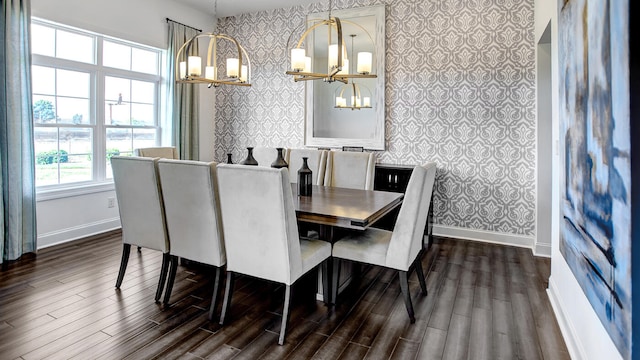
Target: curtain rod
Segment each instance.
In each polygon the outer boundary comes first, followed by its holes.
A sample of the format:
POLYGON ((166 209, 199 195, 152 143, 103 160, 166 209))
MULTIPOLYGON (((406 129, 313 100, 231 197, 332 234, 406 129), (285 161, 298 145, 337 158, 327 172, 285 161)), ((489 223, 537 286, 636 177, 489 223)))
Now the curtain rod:
POLYGON ((177 24, 182 25, 189 28, 193 29, 199 32, 202 32, 202 30, 179 22, 171 19, 167 17, 166 20, 168 22, 170 21, 177 24))

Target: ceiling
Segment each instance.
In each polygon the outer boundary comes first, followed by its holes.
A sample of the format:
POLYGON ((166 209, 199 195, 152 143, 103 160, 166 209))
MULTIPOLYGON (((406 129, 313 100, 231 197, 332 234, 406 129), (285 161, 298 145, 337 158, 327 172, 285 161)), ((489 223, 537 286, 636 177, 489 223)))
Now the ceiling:
MULTIPOLYGON (((289 7, 319 2, 319 0, 217 0, 217 17, 225 17, 238 15, 244 13, 249 13, 267 10, 289 7)), ((214 5, 216 0, 174 0, 187 5, 198 10, 214 15, 214 5)))

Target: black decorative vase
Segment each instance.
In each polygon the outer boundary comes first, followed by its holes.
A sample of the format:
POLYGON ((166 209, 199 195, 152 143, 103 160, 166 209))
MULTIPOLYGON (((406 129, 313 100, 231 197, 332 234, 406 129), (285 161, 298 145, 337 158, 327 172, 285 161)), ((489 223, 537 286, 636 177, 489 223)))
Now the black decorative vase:
POLYGON ((303 156, 303 164, 298 171, 298 196, 312 196, 312 172, 307 163, 308 158, 303 156))
POLYGON ((227 153, 227 162, 225 163, 229 164, 233 164, 232 159, 232 153, 227 153))
POLYGON ((276 148, 277 152, 277 157, 276 159, 271 165, 272 168, 279 168, 288 167, 288 163, 285 160, 283 156, 283 148, 276 148))
POLYGON ((239 163, 242 165, 248 165, 257 166, 258 164, 257 160, 253 157, 253 147, 247 147, 248 154, 246 158, 242 161, 239 163))

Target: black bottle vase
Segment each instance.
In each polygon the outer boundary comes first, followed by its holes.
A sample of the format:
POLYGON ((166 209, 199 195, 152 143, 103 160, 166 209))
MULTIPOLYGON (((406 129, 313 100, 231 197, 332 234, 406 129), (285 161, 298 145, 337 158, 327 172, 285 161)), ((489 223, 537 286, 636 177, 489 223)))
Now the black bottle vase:
POLYGON ((271 165, 272 168, 279 168, 288 167, 288 163, 285 160, 283 156, 283 148, 276 148, 277 152, 277 157, 276 159, 271 165))
POLYGON ((257 166, 258 164, 257 160, 253 157, 253 147, 247 147, 247 149, 248 153, 246 158, 242 161, 239 163, 243 165, 248 165, 257 166))
POLYGON ((225 163, 229 164, 233 164, 232 159, 232 153, 227 153, 227 162, 225 163))
POLYGON ((298 171, 298 196, 312 196, 312 172, 307 163, 308 158, 303 156, 303 163, 301 167, 298 171))

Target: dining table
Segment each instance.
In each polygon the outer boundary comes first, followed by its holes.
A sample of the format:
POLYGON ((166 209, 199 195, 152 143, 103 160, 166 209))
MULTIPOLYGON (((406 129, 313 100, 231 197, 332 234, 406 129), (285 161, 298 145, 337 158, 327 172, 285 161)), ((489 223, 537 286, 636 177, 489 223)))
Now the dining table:
MULTIPOLYGON (((336 235, 342 228, 354 231, 364 231, 373 225, 379 220, 401 205, 404 195, 403 193, 312 185, 311 196, 298 196, 298 184, 292 182, 291 186, 297 219, 299 223, 316 224, 318 231, 318 239, 332 243, 337 241, 336 235)), ((340 292, 350 283, 352 270, 351 266, 346 264, 340 271, 341 277, 338 292, 340 292)), ((328 281, 321 280, 324 286, 318 288, 318 297, 322 298, 325 294, 330 295, 331 288, 328 281)), ((328 263, 329 275, 329 280, 332 279, 332 265, 328 263)), ((333 297, 329 296, 323 298, 330 299, 333 297)))

